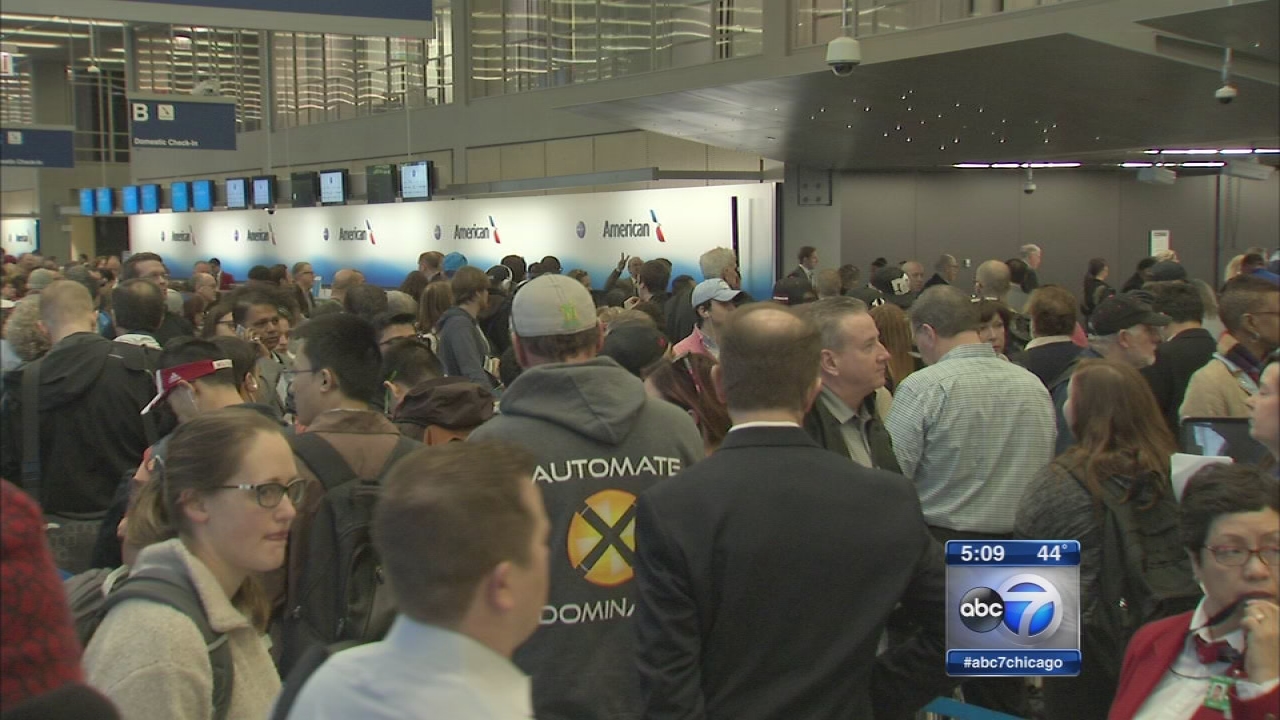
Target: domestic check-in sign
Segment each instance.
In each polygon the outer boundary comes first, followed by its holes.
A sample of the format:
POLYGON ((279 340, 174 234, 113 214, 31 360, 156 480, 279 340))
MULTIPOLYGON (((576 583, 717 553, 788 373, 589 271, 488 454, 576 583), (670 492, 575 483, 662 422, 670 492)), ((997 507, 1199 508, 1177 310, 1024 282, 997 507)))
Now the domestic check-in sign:
POLYGON ((176 98, 172 96, 130 97, 131 141, 134 148, 143 149, 212 150, 236 150, 235 100, 219 98, 204 99, 176 98))
POLYGON ((13 166, 64 168, 74 168, 74 127, 56 127, 14 126, 0 128, 0 165, 13 166))

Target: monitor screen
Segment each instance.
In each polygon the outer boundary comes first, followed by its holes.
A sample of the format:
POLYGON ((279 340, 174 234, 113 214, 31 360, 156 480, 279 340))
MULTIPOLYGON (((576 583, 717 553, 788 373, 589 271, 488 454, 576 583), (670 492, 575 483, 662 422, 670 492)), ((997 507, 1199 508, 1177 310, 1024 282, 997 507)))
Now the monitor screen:
POLYGON ((320 172, 319 176, 320 182, 320 202, 324 205, 345 204, 347 197, 347 170, 329 170, 320 172))
POLYGON ((196 180, 192 182, 192 204, 193 210, 203 212, 212 211, 214 203, 214 189, 212 180, 196 180))
POLYGON ((367 201, 372 204, 377 203, 394 203, 396 198, 396 183, 395 166, 388 164, 366 166, 367 201))
POLYGON ((276 189, 276 179, 274 175, 268 176, 257 176, 252 179, 252 207, 257 208, 265 208, 274 206, 276 189))
POLYGON ((245 209, 248 207, 246 190, 247 178, 228 178, 225 185, 226 205, 228 209, 245 209))
POLYGON ((127 215, 137 214, 140 209, 140 205, 139 190, 138 186, 126 186, 122 188, 122 195, 121 204, 123 213, 127 215))
POLYGON ((96 188, 95 197, 95 208, 96 214, 103 215, 111 215, 114 211, 114 192, 112 188, 108 187, 96 188))
POLYGON ((291 203, 293 207, 312 207, 316 204, 318 193, 318 174, 310 171, 294 172, 290 177, 290 191, 291 203))
POLYGON ((80 211, 82 215, 90 216, 95 214, 95 190, 91 188, 79 189, 80 211))
POLYGON ((185 181, 171 183, 170 192, 170 206, 173 212, 186 212, 190 210, 190 184, 185 181))
POLYGON ((159 211, 159 186, 155 184, 148 184, 140 186, 140 211, 144 213, 154 213, 159 211))
POLYGON ((411 162, 400 165, 401 197, 406 200, 431 199, 431 187, 430 180, 432 163, 428 161, 411 162))

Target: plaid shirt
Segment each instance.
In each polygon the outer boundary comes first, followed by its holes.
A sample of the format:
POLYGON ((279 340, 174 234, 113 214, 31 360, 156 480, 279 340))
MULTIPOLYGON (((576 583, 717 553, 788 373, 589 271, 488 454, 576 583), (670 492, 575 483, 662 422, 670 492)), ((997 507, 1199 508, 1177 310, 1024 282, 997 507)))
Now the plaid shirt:
POLYGON ((908 376, 899 387, 886 422, 902 472, 915 481, 927 524, 952 530, 1011 534, 1018 505, 1025 488, 1040 470, 1052 460, 1056 433, 1054 408, 1047 390, 1035 375, 1018 366, 998 358, 989 344, 982 343, 957 346, 935 364, 908 376))

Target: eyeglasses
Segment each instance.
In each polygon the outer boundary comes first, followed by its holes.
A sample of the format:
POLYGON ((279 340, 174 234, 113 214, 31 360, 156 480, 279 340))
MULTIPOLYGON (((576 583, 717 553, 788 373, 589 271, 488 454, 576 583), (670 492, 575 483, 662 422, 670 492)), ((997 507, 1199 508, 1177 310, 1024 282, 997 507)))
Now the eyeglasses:
POLYGON ((1270 546, 1252 549, 1236 546, 1204 546, 1211 552, 1218 563, 1225 566, 1236 567, 1246 565, 1251 557, 1256 555, 1261 562, 1270 567, 1280 566, 1280 547, 1270 546))
POLYGON ((254 491, 257 503, 263 508, 272 509, 278 506, 286 494, 296 508, 303 498, 305 487, 305 481, 299 478, 290 481, 287 485, 275 482, 254 485, 250 484, 225 485, 219 486, 215 489, 234 489, 254 491))

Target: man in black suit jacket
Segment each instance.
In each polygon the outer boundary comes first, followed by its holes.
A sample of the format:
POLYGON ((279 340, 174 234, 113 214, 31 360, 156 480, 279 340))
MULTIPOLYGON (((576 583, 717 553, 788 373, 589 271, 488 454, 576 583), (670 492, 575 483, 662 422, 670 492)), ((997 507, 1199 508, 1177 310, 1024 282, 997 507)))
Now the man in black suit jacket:
POLYGON ((726 402, 735 425, 716 454, 646 492, 637 504, 636 620, 643 717, 751 720, 758 718, 906 718, 953 684, 942 675, 945 634, 943 553, 926 526, 913 487, 899 476, 860 467, 816 445, 799 425, 819 391, 820 335, 812 323, 788 309, 762 303, 740 309, 727 327, 713 381, 726 402), (898 604, 921 629, 917 635, 876 657, 876 647, 890 615, 898 604))
POLYGON ((1196 288, 1185 281, 1149 282, 1142 288, 1153 295, 1152 309, 1172 317, 1172 323, 1165 328, 1166 340, 1157 347, 1155 363, 1140 370, 1150 385, 1171 432, 1177 437, 1180 423, 1179 411, 1192 375, 1210 361, 1217 349, 1217 341, 1201 324, 1204 312, 1203 303, 1196 288))

